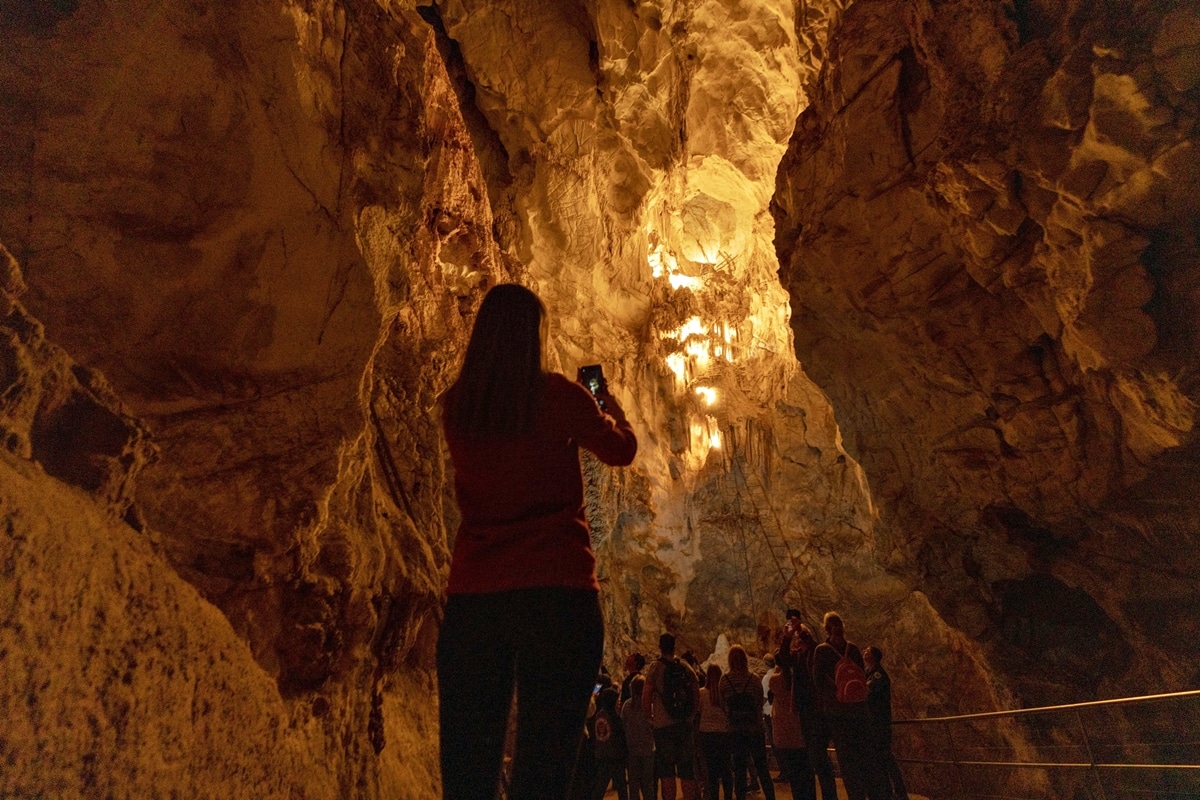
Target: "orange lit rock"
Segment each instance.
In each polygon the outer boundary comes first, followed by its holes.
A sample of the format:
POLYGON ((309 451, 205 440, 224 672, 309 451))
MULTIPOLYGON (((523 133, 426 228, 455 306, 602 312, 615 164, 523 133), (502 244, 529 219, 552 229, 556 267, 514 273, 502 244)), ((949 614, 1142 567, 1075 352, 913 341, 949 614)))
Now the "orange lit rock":
POLYGON ((893 572, 927 594, 936 612, 976 640, 997 681, 1013 688, 1028 704, 1187 688, 1193 669, 1179 644, 1197 635, 1190 612, 1164 612, 1173 593, 1194 609, 1196 587, 1172 564, 1196 559, 1197 527, 1187 499, 1196 493, 1196 331, 1195 273, 1197 172, 1179 156, 1195 149, 1196 104, 1178 92, 1176 67, 1190 45, 1186 11, 1128 16, 1114 8, 1091 13, 1077 40, 1061 12, 1048 8, 1016 15, 951 3, 929 16, 907 2, 863 0, 850 8, 833 37, 830 56, 780 169, 774 204, 782 278, 789 290, 798 356, 833 403, 850 454, 860 459, 881 515, 875 537, 896 543, 893 572))

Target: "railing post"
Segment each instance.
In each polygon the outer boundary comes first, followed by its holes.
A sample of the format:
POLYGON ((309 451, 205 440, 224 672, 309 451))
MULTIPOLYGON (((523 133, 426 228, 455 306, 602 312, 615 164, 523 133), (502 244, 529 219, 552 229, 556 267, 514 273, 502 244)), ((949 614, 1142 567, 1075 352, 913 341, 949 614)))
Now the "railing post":
POLYGON ((1074 716, 1082 734, 1086 755, 1088 760, 1090 773, 1092 774, 1099 792, 1099 796, 1100 800, 1106 800, 1106 794, 1102 778, 1099 770, 1096 765, 1096 761, 1093 754, 1088 733, 1078 709, 1075 709, 1074 716))
POLYGON ((950 752, 950 757, 955 769, 958 780, 959 788, 958 797, 965 797, 965 782, 963 776, 962 766, 958 757, 957 749, 951 729, 952 721, 946 721, 945 726, 946 734, 950 752))

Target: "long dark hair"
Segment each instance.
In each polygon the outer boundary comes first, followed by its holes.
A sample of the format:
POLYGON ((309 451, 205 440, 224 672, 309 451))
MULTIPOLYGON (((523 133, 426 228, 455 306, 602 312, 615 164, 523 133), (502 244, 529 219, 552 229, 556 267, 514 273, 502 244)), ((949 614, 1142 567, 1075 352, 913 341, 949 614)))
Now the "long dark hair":
POLYGON ((723 703, 720 687, 720 681, 722 676, 722 672, 719 666, 714 663, 710 663, 706 671, 706 686, 708 689, 710 702, 715 706, 722 707, 723 703))
POLYGON ((498 437, 518 435, 531 429, 542 399, 544 385, 543 336, 547 315, 543 303, 531 290, 516 284, 501 284, 491 288, 479 308, 459 376, 447 395, 445 411, 447 428, 456 435, 470 437, 498 437))

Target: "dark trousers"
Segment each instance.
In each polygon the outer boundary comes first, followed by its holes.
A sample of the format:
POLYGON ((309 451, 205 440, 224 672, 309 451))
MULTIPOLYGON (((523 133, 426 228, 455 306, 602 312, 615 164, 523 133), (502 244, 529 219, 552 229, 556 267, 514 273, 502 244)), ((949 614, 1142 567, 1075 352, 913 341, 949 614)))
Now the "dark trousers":
POLYGON ((509 800, 562 800, 568 793, 584 727, 588 703, 602 657, 603 624, 596 591, 561 588, 534 588, 475 595, 453 595, 449 598, 437 646, 438 685, 440 701, 441 768, 444 800, 494 800, 503 759, 506 729, 514 688, 517 693, 517 732, 509 800))
POLYGON ((870 719, 864 714, 860 716, 845 716, 831 715, 826 718, 837 755, 840 770, 849 800, 864 800, 868 796, 873 800, 891 797, 890 792, 872 734, 870 719))
POLYGON ((775 746, 774 753, 782 773, 786 775, 792 794, 793 800, 816 800, 816 788, 813 771, 807 751, 803 748, 791 749, 786 749, 775 746))
MULTIPOLYGON (((654 752, 644 753, 630 752, 628 759, 629 792, 631 800, 656 800, 658 790, 655 773, 654 752)), ((640 702, 639 698, 634 702, 640 702)))
POLYGON ((591 796, 593 800, 603 800, 610 782, 617 794, 619 800, 629 800, 629 790, 626 777, 626 759, 616 760, 596 759, 596 774, 593 791, 591 796))
POLYGON ((809 760, 821 789, 821 800, 837 800, 836 782, 833 767, 828 753, 828 749, 831 739, 828 727, 820 714, 813 709, 808 709, 800 714, 801 727, 809 760))
POLYGON ((733 778, 731 754, 731 734, 727 732, 703 732, 699 734, 706 765, 706 791, 704 796, 706 800, 718 800, 718 789, 723 788, 725 800, 733 800, 733 778))
POLYGON ((739 800, 744 800, 748 791, 745 776, 748 764, 752 764, 761 788, 766 800, 775 800, 774 784, 768 769, 765 735, 761 729, 757 731, 733 731, 731 735, 733 768, 735 779, 735 797, 739 800))
POLYGON ((873 734, 878 754, 881 760, 886 778, 890 784, 891 792, 884 800, 908 800, 908 795, 900 767, 894 756, 890 725, 890 721, 874 721, 873 734))

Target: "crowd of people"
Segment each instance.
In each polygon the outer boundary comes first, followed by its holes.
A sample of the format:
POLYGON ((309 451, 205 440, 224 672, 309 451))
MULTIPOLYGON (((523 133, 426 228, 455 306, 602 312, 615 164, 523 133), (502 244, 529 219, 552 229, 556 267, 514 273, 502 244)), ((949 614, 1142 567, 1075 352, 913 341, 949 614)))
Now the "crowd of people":
POLYGON ((689 652, 676 656, 676 639, 669 633, 660 637, 660 657, 650 662, 637 652, 626 659, 624 679, 619 687, 602 671, 587 724, 587 734, 572 793, 572 800, 601 800, 611 787, 622 800, 674 800, 679 792, 684 800, 744 800, 752 790, 774 800, 776 782, 787 783, 795 800, 836 799, 835 770, 828 751, 831 743, 849 800, 907 800, 908 795, 891 744, 891 683, 879 647, 860 648, 846 638, 844 624, 838 613, 828 612, 823 619, 824 641, 819 643, 798 610, 790 609, 775 652, 764 654, 762 672, 752 672, 747 650, 737 643, 728 650, 726 671, 713 661, 703 665, 689 652), (779 773, 771 775, 772 760, 779 773))

